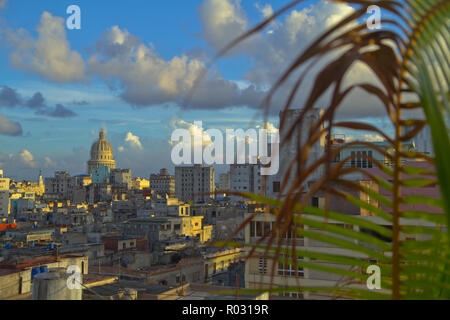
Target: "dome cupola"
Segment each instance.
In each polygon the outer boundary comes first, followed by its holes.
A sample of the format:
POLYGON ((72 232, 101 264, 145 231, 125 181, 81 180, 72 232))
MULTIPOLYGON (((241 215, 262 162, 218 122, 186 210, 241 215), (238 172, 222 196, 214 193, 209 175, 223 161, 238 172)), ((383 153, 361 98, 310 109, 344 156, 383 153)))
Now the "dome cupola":
POLYGON ((111 168, 115 168, 116 166, 112 147, 109 141, 106 140, 106 133, 104 129, 102 129, 99 134, 99 139, 92 144, 91 151, 91 158, 88 164, 88 173, 91 174, 93 169, 98 167, 102 164, 111 168))

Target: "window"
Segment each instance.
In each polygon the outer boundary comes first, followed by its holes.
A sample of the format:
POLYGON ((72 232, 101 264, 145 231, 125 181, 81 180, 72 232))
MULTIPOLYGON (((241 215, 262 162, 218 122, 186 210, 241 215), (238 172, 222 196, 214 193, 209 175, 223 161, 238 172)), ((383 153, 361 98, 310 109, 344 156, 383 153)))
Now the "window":
POLYGON ((255 237, 255 226, 256 228, 255 224, 257 224, 253 221, 251 221, 250 226, 250 237, 255 237))
POLYGON ((357 153, 357 168, 361 168, 362 166, 361 157, 361 153, 359 150, 357 153))
POLYGON ((313 207, 314 207, 318 208, 319 206, 319 198, 317 197, 313 197, 312 199, 312 203, 311 203, 313 207))
POLYGON ((261 274, 267 274, 267 259, 263 258, 259 258, 258 272, 261 274))
POLYGON ((297 292, 282 292, 284 293, 280 293, 280 296, 288 297, 296 299, 300 299, 303 298, 302 294, 297 292))
POLYGON ((353 169, 356 165, 355 156, 356 155, 355 152, 351 152, 351 166, 353 169))
POLYGON ((368 153, 369 160, 368 161, 368 168, 373 168, 373 163, 372 161, 373 157, 373 153, 374 152, 370 151, 368 153))
POLYGON ((280 182, 273 182, 273 191, 274 193, 278 193, 280 192, 281 186, 280 182))
POLYGON ((262 237, 263 235, 262 227, 262 223, 260 222, 256 222, 256 236, 258 237, 262 237))
POLYGON ((270 233, 271 227, 271 223, 267 222, 264 222, 263 227, 264 225, 264 235, 266 235, 270 233))
MULTIPOLYGON (((303 277, 304 275, 304 271, 302 267, 297 266, 297 271, 295 265, 290 264, 285 261, 284 262, 280 261, 278 264, 278 275, 282 276, 286 276, 303 277)), ((292 256, 282 255, 280 255, 280 259, 287 260, 292 260, 292 256)), ((302 257, 297 257, 297 261, 302 261, 302 257)))
POLYGON ((362 167, 365 168, 369 167, 368 166, 367 156, 367 152, 365 151, 364 150, 362 154, 363 158, 362 156, 363 160, 363 163, 362 167))

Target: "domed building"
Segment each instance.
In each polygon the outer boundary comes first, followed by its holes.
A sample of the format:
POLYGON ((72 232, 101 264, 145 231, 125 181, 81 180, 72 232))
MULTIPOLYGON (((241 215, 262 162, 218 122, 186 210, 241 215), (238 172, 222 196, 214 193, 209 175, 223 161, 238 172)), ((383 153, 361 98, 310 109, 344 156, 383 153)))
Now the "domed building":
POLYGON ((116 163, 114 159, 113 150, 111 145, 106 139, 106 134, 103 128, 100 132, 98 140, 94 142, 91 148, 91 158, 88 162, 88 174, 90 175, 93 169, 98 167, 102 165, 109 167, 112 169, 116 169, 116 163))

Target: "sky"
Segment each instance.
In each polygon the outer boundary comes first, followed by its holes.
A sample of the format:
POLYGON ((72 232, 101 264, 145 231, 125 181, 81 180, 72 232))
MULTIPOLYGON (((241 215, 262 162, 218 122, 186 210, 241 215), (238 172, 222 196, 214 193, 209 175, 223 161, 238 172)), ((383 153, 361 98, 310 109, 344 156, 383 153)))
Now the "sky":
MULTIPOLYGON (((289 0, 183 0, 148 1, 140 0, 117 1, 61 0, 0 0, 0 166, 10 178, 35 180, 40 170, 48 177, 56 171, 68 171, 73 175, 86 173, 90 147, 98 137, 99 129, 104 128, 113 147, 118 167, 132 169, 134 176, 147 177, 165 166, 172 170, 170 136, 175 129, 184 128, 192 130, 194 121, 203 121, 203 129, 248 129, 262 125, 261 101, 268 89, 289 64, 315 37, 355 9, 349 6, 321 1, 306 1, 272 23, 261 33, 238 45, 225 56, 211 64, 211 60, 220 49, 261 20, 287 4, 289 0), (66 25, 69 5, 78 5, 81 11, 81 29, 69 30, 66 25)), ((357 91, 344 105, 341 117, 363 120, 383 128, 387 126, 380 104, 357 91)), ((271 125, 278 127, 278 113, 287 95, 289 83, 274 98, 269 119, 271 125)), ((356 66, 348 76, 349 82, 363 79, 372 80, 371 76, 363 66, 356 66)), ((300 109, 305 90, 301 91, 295 103, 300 109)), ((378 136, 366 136, 370 140, 380 140, 378 136)))

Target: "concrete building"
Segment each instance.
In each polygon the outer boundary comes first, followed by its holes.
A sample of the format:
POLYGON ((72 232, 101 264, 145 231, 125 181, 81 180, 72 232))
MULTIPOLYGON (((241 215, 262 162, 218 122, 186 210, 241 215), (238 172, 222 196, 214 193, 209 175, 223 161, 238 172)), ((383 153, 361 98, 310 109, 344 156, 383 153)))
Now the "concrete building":
POLYGON ((150 177, 150 187, 155 194, 163 196, 167 195, 172 198, 175 194, 175 177, 169 174, 167 169, 161 169, 159 174, 152 174, 150 177))
POLYGON ((37 182, 25 181, 15 182, 17 181, 11 181, 10 186, 10 191, 14 193, 34 193, 39 196, 43 195, 45 192, 45 187, 41 172, 40 171, 37 182))
POLYGON ((21 257, 17 257, 13 260, 4 261, 0 263, 0 300, 7 299, 31 298, 31 290, 37 274, 46 273, 52 269, 61 269, 65 272, 69 266, 77 266, 83 276, 88 273, 88 257, 81 254, 66 254, 68 255, 54 256, 47 256, 21 257))
MULTIPOLYGON (((342 276, 310 268, 297 268, 292 264, 282 263, 278 260, 275 264, 275 273, 272 278, 271 271, 274 263, 273 256, 264 256, 264 250, 256 250, 256 254, 246 262, 245 280, 247 289, 259 289, 268 287, 272 282, 275 287, 334 287, 342 280, 342 276)), ((301 251, 326 253, 351 257, 360 259, 373 260, 373 258, 365 254, 340 247, 310 238, 302 238, 291 229, 284 237, 284 243, 283 248, 292 248, 294 241, 296 249, 301 251)), ((329 211, 341 212, 350 215, 354 218, 359 219, 382 226, 387 229, 392 229, 392 223, 379 217, 374 213, 344 200, 339 201, 331 194, 329 211)), ((260 213, 254 217, 245 229, 245 243, 265 246, 269 240, 264 240, 260 243, 261 238, 274 228, 275 216, 268 213, 260 213)), ((371 231, 352 224, 345 224, 340 221, 310 215, 303 213, 302 217, 318 221, 357 232, 369 234, 376 237, 384 242, 389 246, 391 240, 371 231)), ((401 197, 419 195, 439 199, 440 195, 439 186, 435 185, 421 188, 401 188, 401 197)), ((363 192, 358 190, 349 190, 341 187, 340 191, 345 192, 391 214, 392 209, 379 202, 363 192)), ((320 234, 333 237, 372 249, 379 250, 378 246, 343 236, 338 236, 307 226, 302 226, 307 230, 320 234)), ((358 182, 363 185, 377 192, 388 200, 392 200, 392 191, 382 189, 376 182, 365 177, 358 182)), ((432 212, 436 214, 443 214, 442 209, 425 204, 402 204, 402 210, 432 212)), ((438 227, 435 223, 422 220, 400 219, 400 225, 405 226, 413 226, 432 229, 438 227)), ((314 299, 329 299, 330 295, 306 293, 302 298, 296 291, 282 293, 283 297, 314 299)), ((312 201, 313 206, 325 208, 325 194, 321 191, 315 195, 312 201)), ((426 240, 427 236, 422 233, 418 235, 406 233, 401 233, 401 241, 410 240, 426 240)), ((340 268, 350 270, 351 266, 343 264, 332 264, 325 261, 315 260, 314 263, 324 267, 340 268)), ((389 178, 380 168, 367 168, 366 170, 373 176, 388 180, 389 178)), ((428 162, 405 163, 405 166, 418 167, 430 170, 434 169, 428 162)), ((311 262, 307 257, 298 257, 298 261, 311 262)), ((403 175, 402 179, 418 178, 417 176, 403 175)), ((354 286, 358 288, 363 288, 363 284, 354 286)), ((387 251, 383 254, 390 255, 391 253, 387 251)), ((276 239, 273 247, 277 246, 276 239)), ((250 217, 251 213, 246 216, 250 217)))
POLYGON ((132 170, 130 169, 113 169, 111 170, 110 183, 113 185, 126 185, 126 189, 131 189, 132 183, 132 170))
MULTIPOLYGON (((325 110, 314 108, 306 114, 302 123, 297 124, 290 139, 287 138, 290 130, 298 119, 303 110, 301 109, 292 109, 287 111, 283 128, 280 128, 280 152, 279 157, 280 169, 278 174, 269 177, 267 185, 267 196, 276 197, 279 195, 282 182, 291 164, 299 153, 298 145, 304 146, 311 125, 319 120, 325 110)), ((310 148, 309 155, 306 165, 309 166, 320 158, 324 152, 324 147, 326 142, 323 136, 319 141, 310 148)), ((320 167, 309 176, 308 180, 317 180, 322 176, 324 168, 320 167)), ((289 180, 287 181, 286 190, 292 185, 297 165, 293 165, 289 180)), ((280 122, 284 115, 283 110, 280 114, 280 122)), ((307 187, 307 180, 304 186, 307 187)), ((322 129, 325 127, 322 124, 322 129)))
POLYGON ((181 202, 182 203, 179 202, 175 204, 169 204, 167 207, 167 215, 170 216, 180 217, 181 216, 190 216, 191 214, 191 206, 188 204, 181 202))
MULTIPOLYGON (((388 157, 364 144, 354 144, 343 149, 338 153, 334 159, 336 163, 344 160, 345 159, 350 159, 345 162, 344 168, 358 168, 363 169, 372 168, 376 167, 375 161, 379 162, 387 166, 392 166, 392 161, 390 161, 388 157)), ((346 142, 345 135, 336 135, 331 138, 331 144, 333 149, 337 149, 346 142)), ((373 142, 371 143, 380 148, 389 152, 391 148, 390 144, 386 142, 381 141, 379 142, 373 142)))
POLYGON ((71 177, 69 172, 56 172, 54 178, 45 178, 45 195, 54 195, 58 199, 62 200, 64 199, 68 199, 69 192, 71 183, 71 177))
MULTIPOLYGON (((236 192, 248 192, 256 194, 264 194, 265 190, 264 185, 264 178, 261 174, 261 164, 236 164, 230 166, 230 187, 231 191, 236 192)), ((234 201, 242 201, 246 199, 240 197, 232 195, 231 198, 234 201)))
POLYGON ((88 174, 91 175, 93 168, 97 168, 101 165, 104 165, 112 169, 116 168, 116 163, 115 161, 112 147, 109 141, 106 140, 106 132, 102 129, 99 134, 99 139, 94 142, 91 148, 91 158, 88 162, 88 174))
POLYGON ((23 295, 31 292, 31 268, 21 270, 11 269, 4 269, 0 268, 0 300, 8 299, 23 295))
POLYGON ((93 168, 91 174, 92 179, 92 183, 96 184, 103 183, 109 183, 110 181, 111 171, 111 167, 101 164, 96 168, 93 168))
POLYGON ((147 240, 143 238, 136 237, 130 236, 106 236, 102 237, 102 241, 106 250, 111 250, 115 252, 130 250, 136 249, 143 250, 147 249, 147 240))
POLYGON ((10 179, 3 176, 3 170, 0 170, 0 221, 9 217, 10 211, 10 190, 9 192, 10 179))
POLYGON ((425 154, 430 156, 433 157, 435 156, 433 143, 429 125, 427 125, 414 139, 414 141, 417 152, 425 153, 425 154))
POLYGON ((204 279, 207 284, 212 281, 213 277, 215 277, 222 273, 225 273, 232 264, 244 259, 243 253, 240 248, 227 249, 229 248, 222 249, 216 248, 218 249, 213 249, 208 252, 203 256, 205 265, 204 270, 204 279))
POLYGON ((203 226, 202 221, 204 217, 200 216, 192 217, 164 217, 142 218, 132 219, 123 225, 127 234, 133 234, 146 237, 150 242, 172 240, 179 238, 184 238, 188 237, 199 240, 202 243, 209 241, 212 238, 213 226, 203 226))
POLYGON ((134 178, 132 181, 132 188, 136 190, 141 190, 150 188, 150 181, 145 179, 138 178, 134 178))
POLYGON ((222 191, 226 191, 230 190, 231 186, 231 176, 229 171, 228 173, 222 174, 220 174, 219 183, 219 189, 222 191))
POLYGON ((215 175, 213 167, 206 167, 202 165, 193 165, 195 166, 183 167, 175 167, 175 177, 176 181, 175 185, 177 198, 183 201, 192 201, 195 203, 205 203, 214 198, 215 186, 215 175))

